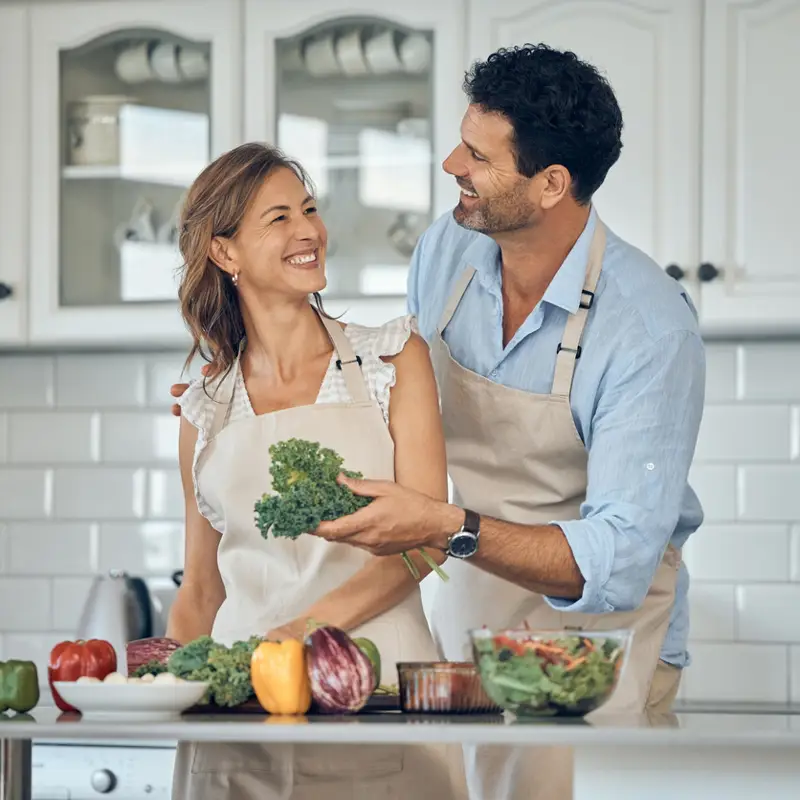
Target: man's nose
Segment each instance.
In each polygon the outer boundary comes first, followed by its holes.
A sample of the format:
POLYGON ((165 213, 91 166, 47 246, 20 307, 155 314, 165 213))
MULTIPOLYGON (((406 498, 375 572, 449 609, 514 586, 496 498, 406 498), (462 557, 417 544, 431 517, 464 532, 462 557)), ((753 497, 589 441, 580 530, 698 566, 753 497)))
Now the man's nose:
POLYGON ((460 146, 452 151, 443 162, 442 166, 444 171, 449 174, 459 177, 466 177, 467 173, 468 173, 464 159, 459 154, 460 146))

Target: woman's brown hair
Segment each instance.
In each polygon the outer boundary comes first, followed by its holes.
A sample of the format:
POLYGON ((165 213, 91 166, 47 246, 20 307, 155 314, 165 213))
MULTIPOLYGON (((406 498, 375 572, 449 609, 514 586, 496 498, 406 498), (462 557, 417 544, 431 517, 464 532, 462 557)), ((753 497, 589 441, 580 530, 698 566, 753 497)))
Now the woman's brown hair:
MULTIPOLYGON (((286 168, 292 170, 313 195, 313 186, 307 173, 300 164, 284 155, 279 148, 260 143, 245 143, 221 155, 202 171, 190 188, 183 206, 180 222, 179 246, 184 262, 178 294, 182 316, 193 338, 193 343, 185 364, 185 370, 197 354, 210 364, 209 375, 216 376, 231 368, 236 358, 245 333, 238 292, 230 276, 210 259, 211 241, 218 236, 229 238, 234 237, 251 202, 267 177, 277 169, 286 168)), ((320 296, 315 292, 314 300, 320 312, 324 313, 320 296)))

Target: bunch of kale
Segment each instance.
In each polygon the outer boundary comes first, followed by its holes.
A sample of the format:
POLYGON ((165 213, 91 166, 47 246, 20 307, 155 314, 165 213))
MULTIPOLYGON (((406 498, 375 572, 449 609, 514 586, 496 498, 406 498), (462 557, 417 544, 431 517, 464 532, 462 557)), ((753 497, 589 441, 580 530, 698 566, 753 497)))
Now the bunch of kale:
POLYGON ((209 682, 209 687, 201 702, 230 707, 239 705, 254 696, 250 671, 251 657, 257 646, 264 640, 260 637, 255 636, 245 641, 236 641, 229 647, 216 642, 209 636, 201 636, 171 654, 167 663, 168 672, 186 680, 209 682))
MULTIPOLYGON (((369 504, 373 498, 356 495, 349 488, 337 483, 339 473, 358 480, 363 477, 361 473, 343 469, 343 457, 332 449, 321 447, 319 443, 296 438, 292 438, 270 445, 272 487, 274 494, 265 494, 255 503, 256 525, 265 539, 270 535, 295 539, 302 534, 314 532, 322 521, 334 520, 353 513, 369 504)), ((446 581, 449 577, 424 549, 419 549, 420 554, 430 568, 446 581)), ((420 578, 419 570, 406 552, 401 555, 415 580, 420 578)))
POLYGON ((362 474, 342 469, 343 458, 332 449, 320 447, 319 443, 293 438, 270 446, 272 487, 275 494, 262 496, 255 506, 256 524, 265 539, 271 530, 273 536, 295 538, 316 529, 321 521, 332 520, 348 515, 369 504, 372 499, 355 495, 350 489, 337 483, 337 476, 341 473, 354 478, 361 478, 362 474))

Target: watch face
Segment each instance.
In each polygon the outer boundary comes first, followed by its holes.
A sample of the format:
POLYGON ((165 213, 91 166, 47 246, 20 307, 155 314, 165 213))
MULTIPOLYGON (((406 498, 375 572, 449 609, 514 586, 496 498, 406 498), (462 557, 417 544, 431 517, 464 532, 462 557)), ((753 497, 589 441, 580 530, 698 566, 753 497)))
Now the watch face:
POLYGON ((451 555, 460 558, 465 558, 474 554, 477 549, 477 537, 470 533, 460 532, 451 539, 449 547, 449 551, 451 555))

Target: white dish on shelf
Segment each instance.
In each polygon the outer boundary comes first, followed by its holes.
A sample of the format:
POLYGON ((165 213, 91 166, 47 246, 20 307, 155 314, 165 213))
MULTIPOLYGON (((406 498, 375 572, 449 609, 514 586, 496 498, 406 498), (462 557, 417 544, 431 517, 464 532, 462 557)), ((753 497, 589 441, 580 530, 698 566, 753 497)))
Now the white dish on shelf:
POLYGON ((67 681, 56 681, 53 686, 66 702, 80 711, 83 719, 87 721, 112 721, 151 722, 175 719, 184 711, 198 703, 209 685, 204 682, 186 681, 174 683, 82 683, 67 681))

